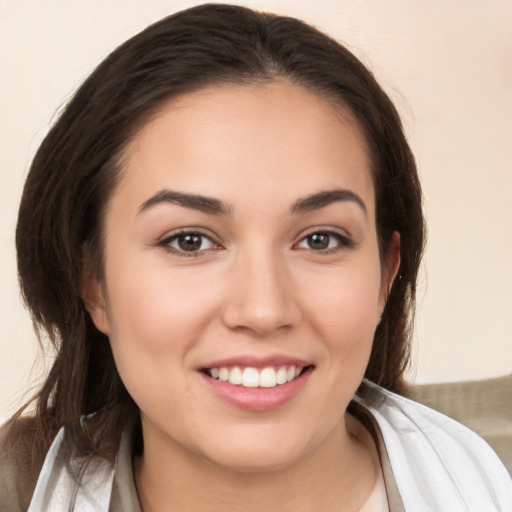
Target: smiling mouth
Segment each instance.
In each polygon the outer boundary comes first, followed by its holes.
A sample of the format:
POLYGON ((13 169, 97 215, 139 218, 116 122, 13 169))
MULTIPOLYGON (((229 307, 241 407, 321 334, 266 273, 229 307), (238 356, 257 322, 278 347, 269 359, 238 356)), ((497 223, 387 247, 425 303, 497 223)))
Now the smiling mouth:
POLYGON ((207 376, 222 382, 227 382, 234 385, 247 388, 273 388, 293 381, 299 377, 307 369, 311 366, 301 366, 289 365, 276 367, 272 366, 265 367, 260 369, 252 367, 239 367, 241 366, 205 368, 203 371, 207 376))

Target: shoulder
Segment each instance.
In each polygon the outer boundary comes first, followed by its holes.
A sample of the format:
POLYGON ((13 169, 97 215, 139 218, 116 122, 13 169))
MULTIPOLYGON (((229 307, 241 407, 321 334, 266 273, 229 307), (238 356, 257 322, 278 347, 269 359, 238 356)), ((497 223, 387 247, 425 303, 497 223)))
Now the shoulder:
POLYGON ((32 418, 19 418, 18 420, 0 426, 0 509, 12 512, 25 511, 28 507, 37 477, 37 470, 33 470, 32 447, 34 424, 32 418))
POLYGON ((512 482, 508 473, 498 457, 483 439, 467 428, 448 417, 424 406, 365 381, 362 387, 358 400, 372 415, 379 428, 397 485, 404 502, 442 504, 444 510, 467 510, 471 511, 494 510, 512 511, 512 482))

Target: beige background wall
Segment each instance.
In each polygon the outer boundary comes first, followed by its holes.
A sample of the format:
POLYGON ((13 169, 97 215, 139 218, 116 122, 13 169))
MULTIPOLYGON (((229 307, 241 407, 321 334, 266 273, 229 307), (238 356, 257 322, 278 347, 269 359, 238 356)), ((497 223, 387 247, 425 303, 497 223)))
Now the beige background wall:
MULTIPOLYGON (((410 378, 420 382, 478 379, 512 372, 512 2, 508 0, 240 0, 245 5, 301 17, 343 41, 369 65, 399 107, 420 168, 424 186, 429 227, 429 242, 420 290, 414 364, 410 378)), ((13 238, 18 203, 28 163, 55 114, 83 78, 116 45, 161 16, 200 2, 186 1, 140 0, 0 0, 0 292, 0 418, 13 411, 42 371, 41 361, 33 367, 38 346, 18 296, 13 238)))

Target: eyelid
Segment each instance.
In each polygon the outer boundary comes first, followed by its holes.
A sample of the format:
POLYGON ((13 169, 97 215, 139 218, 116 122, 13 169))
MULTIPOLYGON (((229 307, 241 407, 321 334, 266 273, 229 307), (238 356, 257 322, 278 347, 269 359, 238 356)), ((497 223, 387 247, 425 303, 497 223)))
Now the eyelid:
POLYGON ((217 237, 209 233, 204 228, 189 227, 185 228, 181 228, 167 233, 158 240, 154 245, 161 247, 170 253, 174 254, 181 257, 197 257, 213 250, 218 250, 223 248, 221 244, 218 242, 217 237), (195 251, 186 251, 170 246, 171 242, 177 239, 181 236, 185 236, 188 235, 196 235, 209 240, 217 247, 212 247, 204 249, 200 249, 195 251))
POLYGON ((331 227, 323 227, 319 226, 309 229, 300 235, 298 241, 294 244, 294 248, 298 248, 300 250, 308 250, 315 253, 322 254, 327 254, 353 248, 356 244, 351 235, 338 229, 331 227), (315 250, 311 248, 301 248, 297 246, 309 237, 316 234, 323 234, 334 237, 339 240, 339 244, 337 247, 329 248, 322 250, 315 250))

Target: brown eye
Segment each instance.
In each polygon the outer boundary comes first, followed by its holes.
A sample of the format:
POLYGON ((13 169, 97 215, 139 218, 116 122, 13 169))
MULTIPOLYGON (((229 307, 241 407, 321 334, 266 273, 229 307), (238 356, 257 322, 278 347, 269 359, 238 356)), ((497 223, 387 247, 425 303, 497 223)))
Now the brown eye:
POLYGON ((306 237, 307 243, 310 249, 317 250, 324 250, 328 248, 332 238, 332 236, 328 234, 324 233, 315 233, 306 237))
POLYGON ((182 232, 173 235, 162 240, 159 245, 169 249, 175 253, 183 255, 195 255, 207 250, 215 248, 217 246, 213 240, 204 234, 196 232, 182 232))
POLYGON ((196 251, 201 249, 202 241, 202 236, 193 232, 192 234, 181 235, 176 238, 176 241, 179 248, 184 251, 196 251))
POLYGON ((305 249, 317 252, 327 252, 341 250, 352 246, 350 239, 336 232, 329 232, 319 231, 310 234, 305 237, 297 244, 297 248, 301 249, 305 249))

